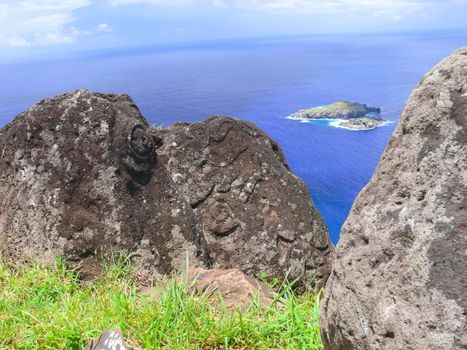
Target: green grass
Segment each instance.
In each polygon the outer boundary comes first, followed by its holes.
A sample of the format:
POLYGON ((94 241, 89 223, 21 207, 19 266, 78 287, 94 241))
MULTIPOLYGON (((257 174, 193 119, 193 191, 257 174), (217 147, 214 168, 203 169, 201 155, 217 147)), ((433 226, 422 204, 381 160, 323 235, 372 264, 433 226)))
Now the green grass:
POLYGON ((205 296, 194 294, 182 278, 170 278, 162 283, 156 297, 139 292, 137 283, 131 276, 131 267, 121 262, 109 264, 100 278, 90 284, 83 284, 76 273, 65 268, 63 262, 59 261, 56 265, 33 264, 21 267, 0 263, 0 349, 82 349, 88 340, 98 336, 101 331, 116 327, 121 329, 131 349, 288 349, 322 349, 318 323, 318 295, 310 294, 296 296, 289 285, 280 286, 278 301, 266 309, 254 301, 246 313, 230 312, 224 308, 212 306, 205 296))

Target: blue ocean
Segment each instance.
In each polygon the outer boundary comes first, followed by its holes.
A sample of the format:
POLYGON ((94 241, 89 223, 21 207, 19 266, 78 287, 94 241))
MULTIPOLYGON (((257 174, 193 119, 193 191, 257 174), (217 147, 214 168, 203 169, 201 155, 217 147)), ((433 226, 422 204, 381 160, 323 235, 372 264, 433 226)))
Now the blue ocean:
POLYGON ((244 39, 159 46, 72 54, 50 61, 35 60, 32 56, 30 62, 0 64, 0 128, 38 100, 81 87, 102 92, 125 93, 131 95, 149 122, 166 126, 176 121, 199 121, 213 114, 233 116, 257 124, 282 146, 290 166, 307 184, 314 202, 326 221, 334 243, 338 242, 340 229, 356 196, 369 180, 396 125, 407 98, 420 79, 433 65, 459 47, 467 44, 467 33, 427 33, 423 34, 346 36, 339 35, 244 39), (287 119, 288 115, 302 108, 328 104, 338 100, 350 100, 382 108, 382 117, 394 122, 370 131, 354 131, 333 127, 326 121, 306 123, 287 119))

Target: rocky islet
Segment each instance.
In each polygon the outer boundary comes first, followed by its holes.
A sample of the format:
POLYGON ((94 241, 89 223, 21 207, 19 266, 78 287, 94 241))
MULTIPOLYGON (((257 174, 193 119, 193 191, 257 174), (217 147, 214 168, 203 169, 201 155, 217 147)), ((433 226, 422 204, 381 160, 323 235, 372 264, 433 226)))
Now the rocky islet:
POLYGON ((332 120, 331 125, 337 127, 353 130, 370 130, 385 125, 387 122, 379 116, 381 112, 380 107, 370 107, 365 104, 354 102, 342 101, 338 101, 328 105, 315 107, 307 109, 302 109, 290 115, 288 118, 294 120, 308 121, 309 120, 332 120))

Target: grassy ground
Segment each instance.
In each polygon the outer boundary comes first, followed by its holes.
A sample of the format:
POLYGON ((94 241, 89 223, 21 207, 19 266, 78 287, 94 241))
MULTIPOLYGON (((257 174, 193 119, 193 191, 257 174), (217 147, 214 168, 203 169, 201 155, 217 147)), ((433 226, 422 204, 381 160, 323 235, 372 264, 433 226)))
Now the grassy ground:
POLYGON ((322 349, 319 333, 317 296, 309 294, 298 296, 293 293, 289 286, 281 286, 279 302, 266 309, 254 302, 246 313, 230 312, 224 309, 212 307, 205 297, 191 293, 189 286, 178 278, 168 279, 160 288, 155 298, 138 292, 138 287, 130 273, 130 267, 123 263, 114 263, 109 265, 99 280, 87 285, 81 283, 77 274, 69 270, 59 261, 54 267, 36 264, 24 267, 15 267, 0 263, 0 349, 82 349, 87 341, 99 335, 101 331, 116 327, 120 328, 132 349, 311 349, 322 349))

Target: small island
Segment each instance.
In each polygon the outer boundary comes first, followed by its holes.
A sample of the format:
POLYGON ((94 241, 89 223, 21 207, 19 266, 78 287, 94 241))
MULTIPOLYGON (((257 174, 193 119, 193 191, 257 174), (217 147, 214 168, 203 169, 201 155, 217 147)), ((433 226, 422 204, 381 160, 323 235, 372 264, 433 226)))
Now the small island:
POLYGON ((379 116, 381 109, 377 107, 370 107, 365 104, 356 103, 356 102, 339 101, 325 106, 314 107, 309 109, 302 109, 295 113, 289 116, 289 119, 300 120, 333 120, 329 125, 354 130, 370 130, 386 124, 387 122, 379 116))

